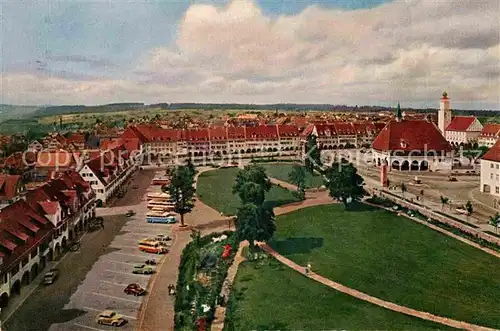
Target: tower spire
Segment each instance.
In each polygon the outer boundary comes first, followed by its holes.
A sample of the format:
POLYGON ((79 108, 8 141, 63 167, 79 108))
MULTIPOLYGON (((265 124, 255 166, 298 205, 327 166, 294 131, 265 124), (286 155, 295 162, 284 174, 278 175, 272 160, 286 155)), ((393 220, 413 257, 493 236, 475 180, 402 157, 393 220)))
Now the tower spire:
POLYGON ((396 113, 396 120, 399 122, 401 122, 403 118, 400 106, 400 103, 398 102, 396 113))

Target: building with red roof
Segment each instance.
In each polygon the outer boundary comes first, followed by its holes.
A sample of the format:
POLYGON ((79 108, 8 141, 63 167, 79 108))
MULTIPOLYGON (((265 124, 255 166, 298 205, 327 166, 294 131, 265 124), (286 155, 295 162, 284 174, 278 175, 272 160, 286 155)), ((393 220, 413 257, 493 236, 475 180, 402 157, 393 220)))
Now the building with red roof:
POLYGON ((13 202, 22 195, 26 191, 26 187, 23 182, 22 176, 18 175, 14 175, 2 174, 0 177, 0 210, 4 206, 9 204, 13 202))
POLYGON ((57 178, 27 193, 20 199, 0 210, 0 276, 3 281, 0 285, 0 307, 5 307, 11 297, 20 293, 23 286, 27 285, 42 271, 49 261, 60 254, 83 229, 85 225, 95 214, 95 196, 91 189, 76 171, 66 171, 57 178))
POLYGON ((488 151, 482 158, 480 162, 481 169, 480 182, 480 192, 488 193, 494 196, 500 197, 500 140, 498 140, 488 151))
POLYGON ((476 117, 472 116, 455 116, 448 125, 445 130, 445 136, 447 140, 453 145, 463 145, 477 142, 478 138, 481 133, 483 126, 476 117))
POLYGON ((478 144, 479 146, 483 146, 492 147, 496 142, 500 140, 500 124, 496 123, 488 123, 486 124, 485 124, 478 138, 478 144))
POLYGON ((113 196, 119 193, 123 190, 123 186, 126 181, 138 167, 141 159, 136 156, 131 157, 126 146, 126 141, 138 138, 118 138, 106 143, 102 146, 108 149, 92 153, 88 159, 84 161, 83 165, 78 171, 82 179, 87 182, 95 193, 96 199, 98 205, 103 205, 113 196))
POLYGON ((385 164, 390 165, 390 169, 406 171, 451 170, 452 162, 452 147, 440 132, 438 127, 430 120, 404 120, 398 103, 396 120, 389 121, 372 143, 372 154, 374 165, 379 166, 385 164))
POLYGON ((61 173, 67 170, 71 169, 76 170, 80 168, 82 163, 81 154, 78 152, 72 152, 64 150, 58 150, 54 151, 44 151, 38 152, 35 165, 35 171, 37 176, 41 178, 49 179, 55 177, 57 173, 61 173))

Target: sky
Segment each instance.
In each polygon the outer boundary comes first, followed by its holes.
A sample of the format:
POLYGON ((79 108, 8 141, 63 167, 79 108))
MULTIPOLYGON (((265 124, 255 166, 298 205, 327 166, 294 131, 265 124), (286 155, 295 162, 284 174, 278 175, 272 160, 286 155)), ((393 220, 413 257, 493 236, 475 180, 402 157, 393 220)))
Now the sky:
POLYGON ((247 103, 297 103, 395 106, 399 101, 403 107, 439 107, 439 96, 446 90, 450 96, 452 108, 473 109, 500 109, 500 0, 254 0, 174 0, 78 0, 0 0, 0 103, 30 105, 84 104, 89 105, 123 102, 143 102, 148 104, 166 102, 247 103))

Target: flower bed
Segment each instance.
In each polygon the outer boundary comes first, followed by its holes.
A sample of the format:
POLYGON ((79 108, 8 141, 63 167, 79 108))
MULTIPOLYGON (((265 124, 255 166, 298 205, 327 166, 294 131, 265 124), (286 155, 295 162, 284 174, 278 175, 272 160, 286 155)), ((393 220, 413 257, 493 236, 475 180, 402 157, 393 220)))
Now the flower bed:
POLYGON ((213 319, 213 316, 220 292, 229 267, 232 263, 239 244, 237 240, 236 235, 232 232, 226 231, 222 233, 215 233, 202 237, 194 237, 194 240, 187 245, 182 254, 179 269, 179 277, 177 283, 177 294, 175 304, 175 330, 178 331, 203 329, 208 330, 213 319), (223 235, 228 237, 214 243, 213 238, 219 238, 223 235))

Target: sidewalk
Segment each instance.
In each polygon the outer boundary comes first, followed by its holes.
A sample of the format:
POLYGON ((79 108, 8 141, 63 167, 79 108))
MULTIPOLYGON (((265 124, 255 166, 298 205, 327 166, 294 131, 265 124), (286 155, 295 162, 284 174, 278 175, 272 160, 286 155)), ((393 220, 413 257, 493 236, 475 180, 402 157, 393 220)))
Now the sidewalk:
MULTIPOLYGON (((487 223, 481 222, 473 216, 468 217, 464 215, 451 213, 447 207, 443 209, 442 205, 434 202, 429 199, 423 199, 417 200, 417 195, 409 192, 404 192, 404 198, 414 201, 423 205, 427 208, 433 211, 447 214, 458 219, 462 221, 473 225, 477 227, 482 231, 488 231, 495 232, 495 228, 487 223)), ((373 188, 382 189, 381 185, 378 181, 371 178, 367 176, 363 176, 364 179, 367 186, 373 188)), ((389 190, 386 188, 387 191, 399 197, 399 198, 403 198, 402 190, 389 190)))
POLYGON ((472 201, 472 202, 477 203, 488 209, 488 210, 492 212, 492 214, 496 212, 500 212, 500 197, 497 198, 489 194, 484 193, 480 192, 479 188, 469 191, 469 195, 472 201), (494 207, 496 204, 496 208, 494 207))
POLYGON ((1 309, 0 316, 0 321, 3 323, 7 322, 9 319, 19 308, 31 295, 41 284, 43 280, 45 274, 52 268, 56 268, 59 263, 67 256, 68 256, 69 252, 65 252, 58 260, 48 262, 45 267, 35 279, 31 281, 29 285, 23 285, 21 288, 21 293, 18 295, 13 295, 9 297, 9 302, 7 307, 1 309))

